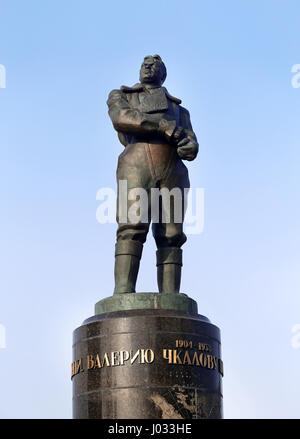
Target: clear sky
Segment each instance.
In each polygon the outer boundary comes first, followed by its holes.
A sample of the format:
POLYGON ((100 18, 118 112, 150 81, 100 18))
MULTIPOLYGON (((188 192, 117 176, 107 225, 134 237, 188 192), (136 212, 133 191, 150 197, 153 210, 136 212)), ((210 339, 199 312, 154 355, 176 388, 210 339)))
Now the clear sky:
MULTIPOLYGON (((165 86, 189 111, 201 147, 196 161, 188 163, 192 187, 205 188, 205 223, 203 233, 190 236, 184 247, 184 267, 181 290, 198 301, 199 311, 221 328, 224 366, 224 411, 227 418, 300 417, 299 396, 300 347, 291 329, 300 322, 300 225, 299 190, 300 88, 292 88, 292 66, 300 63, 299 0, 203 1, 199 0, 105 1, 32 1, 0 0, 0 62, 6 69, 6 88, 0 88, 0 192, 1 200, 0 255, 0 322, 6 329, 6 348, 0 348, 0 418, 71 418, 71 387, 70 374, 72 331, 93 313, 95 302, 112 294, 115 224, 100 225, 96 219, 96 193, 100 187, 116 187, 115 176, 118 155, 122 150, 107 114, 106 100, 110 89, 138 82, 138 72, 144 56, 159 53, 169 70, 165 86)), ((155 250, 153 239, 149 233, 137 286, 139 291, 156 291, 155 250)))

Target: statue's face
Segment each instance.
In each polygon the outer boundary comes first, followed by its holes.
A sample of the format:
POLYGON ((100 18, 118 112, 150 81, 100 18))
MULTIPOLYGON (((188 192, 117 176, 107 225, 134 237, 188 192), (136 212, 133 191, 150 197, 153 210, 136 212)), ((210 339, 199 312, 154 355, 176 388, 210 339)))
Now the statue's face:
POLYGON ((162 69, 160 61, 151 56, 147 56, 144 60, 140 70, 140 79, 141 83, 157 85, 161 85, 162 81, 162 69))

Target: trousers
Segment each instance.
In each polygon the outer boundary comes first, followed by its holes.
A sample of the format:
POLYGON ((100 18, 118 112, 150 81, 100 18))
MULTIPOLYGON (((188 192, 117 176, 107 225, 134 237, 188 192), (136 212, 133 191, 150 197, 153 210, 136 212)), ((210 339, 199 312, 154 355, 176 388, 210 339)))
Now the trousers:
POLYGON ((143 244, 146 240, 151 222, 153 235, 158 248, 167 247, 175 247, 179 248, 185 243, 187 238, 183 231, 183 224, 186 207, 186 196, 190 185, 187 168, 177 154, 176 148, 169 143, 153 142, 140 142, 128 144, 119 157, 117 171, 118 190, 117 211, 117 242, 131 240, 143 244), (131 191, 141 187, 147 195, 147 201, 143 205, 144 212, 136 222, 129 219, 127 214, 137 201, 131 191), (153 189, 159 189, 161 194, 166 189, 172 194, 164 205, 161 196, 158 208, 153 209, 153 200, 157 201, 156 195, 153 196, 153 189), (120 205, 120 196, 127 201, 127 213, 120 205), (126 184, 126 193, 120 193, 124 188, 124 180, 126 184))

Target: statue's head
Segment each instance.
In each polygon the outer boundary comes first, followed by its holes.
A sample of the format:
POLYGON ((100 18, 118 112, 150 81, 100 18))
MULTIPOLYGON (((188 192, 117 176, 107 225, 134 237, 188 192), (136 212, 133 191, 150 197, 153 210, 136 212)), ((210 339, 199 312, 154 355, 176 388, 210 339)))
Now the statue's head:
POLYGON ((165 80, 167 75, 167 71, 165 66, 160 56, 158 55, 154 55, 152 56, 147 56, 145 57, 140 70, 140 82, 144 84, 150 84, 154 85, 161 86, 165 80))

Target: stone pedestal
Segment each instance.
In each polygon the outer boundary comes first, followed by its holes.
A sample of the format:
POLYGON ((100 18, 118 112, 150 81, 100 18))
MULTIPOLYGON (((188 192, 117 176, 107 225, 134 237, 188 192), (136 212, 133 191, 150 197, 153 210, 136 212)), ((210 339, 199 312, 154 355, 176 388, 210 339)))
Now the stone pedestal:
POLYGON ((96 304, 97 314, 84 322, 74 333, 72 373, 73 389, 73 418, 104 419, 175 419, 222 418, 222 384, 223 366, 221 358, 220 331, 205 317, 197 314, 196 302, 182 294, 169 298, 157 293, 120 294, 125 298, 112 296, 96 304), (139 294, 148 294, 146 308, 144 300, 139 294), (116 306, 122 309, 117 312, 116 306))

